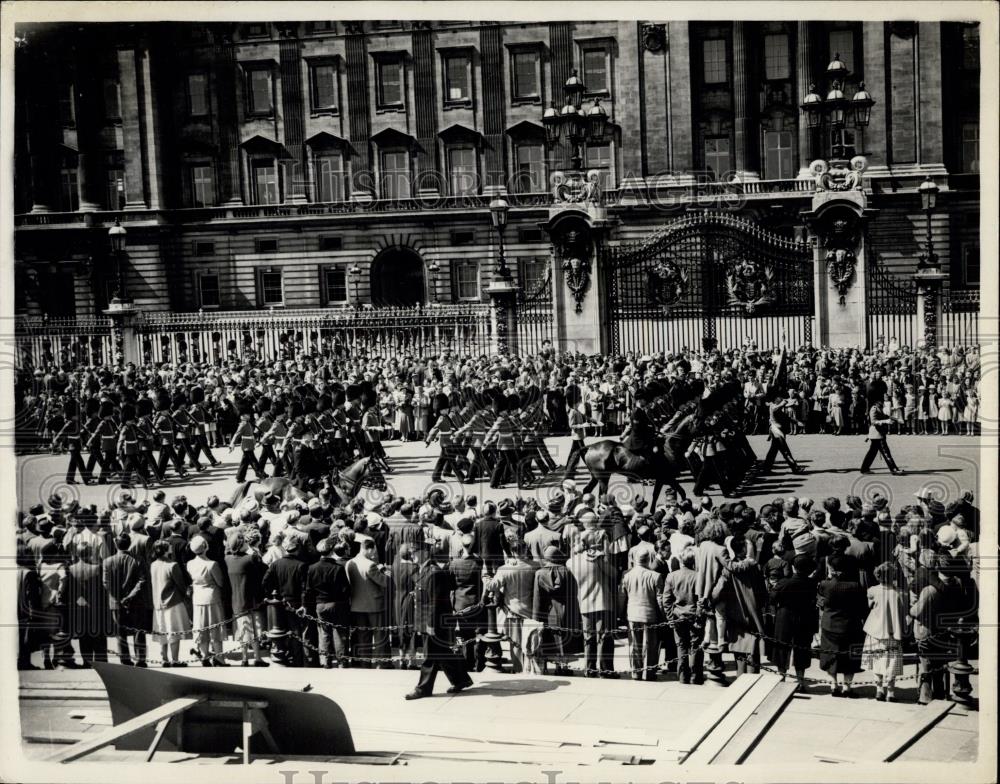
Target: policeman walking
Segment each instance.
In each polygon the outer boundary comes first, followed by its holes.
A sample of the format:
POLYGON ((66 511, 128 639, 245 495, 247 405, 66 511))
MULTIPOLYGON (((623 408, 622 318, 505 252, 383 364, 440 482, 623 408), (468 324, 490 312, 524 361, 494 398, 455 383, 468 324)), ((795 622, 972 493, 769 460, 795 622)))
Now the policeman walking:
POLYGON ((448 397, 443 394, 438 394, 436 401, 440 413, 434 426, 428 434, 424 444, 429 445, 436 437, 439 441, 441 452, 432 472, 432 482, 442 482, 442 475, 447 468, 451 467, 458 481, 463 484, 467 481, 460 465, 460 461, 454 441, 454 436, 456 429, 450 414, 448 397))
POLYGON ((136 413, 132 404, 124 404, 122 410, 122 417, 123 423, 118 440, 118 452, 121 456, 121 460, 123 468, 122 487, 131 487, 132 474, 135 473, 144 488, 149 488, 144 469, 140 464, 140 452, 139 433, 136 427, 136 413))
POLYGON ((255 429, 251 419, 251 412, 245 408, 241 413, 241 420, 229 445, 230 452, 239 442, 242 452, 242 458, 236 476, 236 480, 239 484, 245 481, 248 467, 253 469, 258 479, 264 479, 266 476, 255 454, 256 444, 255 429))
POLYGON ((762 463, 762 470, 768 472, 772 470, 776 457, 779 451, 794 474, 804 473, 804 469, 799 466, 793 457, 788 446, 779 418, 782 412, 788 405, 788 401, 784 399, 776 388, 772 387, 766 397, 769 414, 769 431, 768 438, 770 445, 767 454, 762 463))
POLYGON ((868 434, 869 448, 862 462, 860 471, 863 475, 869 473, 876 455, 880 452, 892 474, 901 476, 904 472, 897 467, 891 454, 887 441, 888 428, 892 421, 891 417, 883 412, 881 398, 875 398, 869 410, 869 417, 870 425, 868 434))
POLYGON ((116 450, 118 439, 118 429, 113 419, 114 409, 113 404, 109 401, 104 401, 100 407, 100 413, 101 419, 91 438, 91 449, 96 444, 99 451, 98 461, 101 467, 101 472, 98 479, 98 484, 106 484, 111 474, 122 471, 116 456, 116 450))
POLYGON ((563 475, 563 480, 573 478, 578 464, 585 453, 586 449, 585 437, 587 428, 597 424, 585 416, 586 404, 582 402, 569 410, 568 417, 568 423, 573 439, 571 443, 570 451, 563 475))
POLYGON ((82 456, 83 431, 79 416, 79 408, 76 400, 67 400, 63 407, 63 411, 66 421, 62 428, 53 439, 53 448, 64 443, 69 452, 70 459, 66 477, 67 484, 76 484, 75 476, 78 470, 83 484, 91 484, 91 477, 82 456))

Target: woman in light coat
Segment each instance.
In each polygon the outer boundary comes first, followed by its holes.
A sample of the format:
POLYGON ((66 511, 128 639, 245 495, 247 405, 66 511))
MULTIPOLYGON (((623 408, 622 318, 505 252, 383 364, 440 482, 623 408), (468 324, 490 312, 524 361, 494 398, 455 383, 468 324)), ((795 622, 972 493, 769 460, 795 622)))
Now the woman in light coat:
POLYGON ((230 666, 224 661, 222 649, 224 612, 223 607, 223 590, 225 583, 225 576, 219 563, 210 559, 207 554, 208 542, 200 535, 192 538, 189 546, 195 556, 186 566, 192 582, 192 600, 194 615, 194 624, 195 642, 201 658, 203 666, 230 666))

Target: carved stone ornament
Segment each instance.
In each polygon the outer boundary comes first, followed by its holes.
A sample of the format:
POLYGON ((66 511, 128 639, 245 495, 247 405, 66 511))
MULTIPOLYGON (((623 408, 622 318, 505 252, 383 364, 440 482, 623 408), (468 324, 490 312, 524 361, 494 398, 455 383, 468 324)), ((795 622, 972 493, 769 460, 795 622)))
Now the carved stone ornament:
POLYGON ((813 161, 810 165, 809 170, 815 180, 817 192, 829 191, 836 192, 841 192, 853 190, 861 190, 863 185, 863 174, 867 167, 867 159, 861 155, 853 157, 847 167, 834 163, 833 165, 822 159, 813 161))
POLYGON ((565 273, 566 284, 573 295, 575 303, 575 311, 581 314, 583 301, 590 282, 590 261, 586 259, 575 256, 565 260, 562 266, 565 273))
POLYGON ((827 271, 830 279, 840 296, 839 303, 843 306, 846 302, 846 294, 850 289, 855 275, 856 265, 856 258, 853 251, 843 248, 828 250, 826 254, 827 271))
POLYGON ((651 302, 661 308, 665 314, 681 300, 687 290, 688 282, 688 273, 671 258, 664 258, 657 261, 648 271, 648 295, 651 302))
POLYGON ((602 192, 600 185, 600 174, 595 170, 590 170, 585 174, 574 172, 568 174, 560 171, 555 172, 552 179, 553 184, 552 193, 555 201, 566 204, 579 203, 601 204, 602 192))
POLYGON ((645 50, 655 53, 663 51, 666 46, 666 26, 663 24, 656 24, 648 23, 642 25, 642 43, 645 50))
POLYGON ((769 304, 775 300, 776 296, 774 289, 774 268, 748 258, 733 265, 727 273, 726 278, 727 286, 731 299, 743 308, 747 314, 753 314, 757 308, 769 304))

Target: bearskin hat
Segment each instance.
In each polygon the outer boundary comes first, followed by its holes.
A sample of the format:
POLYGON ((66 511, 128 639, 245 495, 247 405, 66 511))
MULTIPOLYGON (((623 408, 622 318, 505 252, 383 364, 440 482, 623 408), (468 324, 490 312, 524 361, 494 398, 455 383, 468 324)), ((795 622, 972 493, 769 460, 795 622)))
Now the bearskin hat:
POLYGON ((67 399, 63 405, 63 415, 68 418, 72 417, 77 415, 79 410, 76 400, 72 399, 67 399))
POLYGON ((122 421, 127 422, 136 420, 136 409, 134 405, 130 403, 125 403, 122 407, 122 421))
POLYGON ((242 396, 236 398, 235 403, 236 412, 241 416, 245 414, 253 416, 254 410, 253 404, 250 399, 242 396))
POLYGON ((153 401, 147 397, 144 397, 139 399, 136 405, 138 416, 147 416, 152 414, 154 409, 153 401))
POLYGON ((204 402, 205 396, 204 389, 199 386, 195 386, 191 391, 190 396, 192 404, 196 405, 204 402))
POLYGON ((257 412, 260 413, 266 412, 272 408, 272 400, 267 396, 261 396, 256 402, 254 407, 257 412))
POLYGON ((158 411, 169 411, 171 402, 169 396, 166 391, 161 389, 157 400, 156 407, 158 411))
POLYGON ((272 417, 276 417, 281 415, 285 412, 286 406, 282 401, 275 401, 270 408, 270 413, 272 417))
POLYGON ((512 412, 518 410, 521 406, 520 400, 517 395, 511 395, 507 398, 506 405, 506 410, 512 412))
POLYGON ((361 395, 361 390, 360 386, 356 385, 348 385, 346 389, 346 400, 351 401, 358 400, 361 395))
POLYGON ((316 412, 316 402, 314 398, 308 397, 302 401, 302 413, 307 415, 312 414, 316 412))
POLYGON ((333 396, 333 407, 339 407, 343 406, 346 401, 346 395, 344 389, 335 389, 333 396))
POLYGON ((438 393, 435 397, 434 402, 434 408, 440 410, 446 408, 450 406, 450 402, 448 396, 442 393, 438 393))
POLYGON ((175 409, 179 408, 188 404, 188 399, 186 394, 182 391, 178 391, 173 397, 172 402, 172 407, 175 409))
POLYGON ((323 412, 328 410, 331 408, 332 402, 331 397, 327 394, 323 394, 318 399, 316 408, 317 412, 323 412))
POLYGON ((303 415, 303 410, 302 403, 297 400, 292 400, 287 407, 288 416, 292 419, 297 419, 303 415))
POLYGON ((110 400, 106 400, 100 403, 99 411, 99 415, 102 419, 110 416, 114 413, 114 405, 110 400))

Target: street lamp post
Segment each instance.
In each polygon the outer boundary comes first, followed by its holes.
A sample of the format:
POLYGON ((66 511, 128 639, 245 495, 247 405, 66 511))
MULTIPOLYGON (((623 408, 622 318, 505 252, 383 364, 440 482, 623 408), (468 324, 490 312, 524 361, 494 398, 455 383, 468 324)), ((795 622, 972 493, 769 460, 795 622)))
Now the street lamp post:
POLYGON ((428 286, 431 303, 437 304, 438 298, 438 277, 440 269, 440 264, 435 260, 426 265, 429 273, 428 286))
POLYGON ((547 146, 553 148, 561 142, 568 142, 571 146, 571 168, 578 173, 583 170, 583 152, 585 143, 602 143, 606 137, 608 125, 608 115, 596 97, 593 104, 586 112, 582 107, 582 97, 585 91, 585 85, 579 77, 575 69, 564 85, 564 105, 560 111, 554 104, 543 112, 542 122, 547 146))
POLYGON ((931 218, 936 206, 936 200, 939 188, 930 176, 928 175, 918 188, 921 197, 922 207, 926 217, 925 222, 926 229, 924 253, 919 256, 917 270, 930 269, 936 269, 938 265, 938 256, 933 249, 931 218))
POLYGON ((852 98, 848 99, 844 91, 851 73, 837 53, 828 65, 825 73, 828 86, 825 99, 818 93, 816 83, 812 84, 800 107, 805 115, 809 129, 819 129, 821 136, 829 140, 829 145, 820 154, 829 155, 831 161, 842 161, 850 157, 849 150, 852 145, 848 144, 845 135, 849 126, 860 129, 868 126, 874 100, 865 87, 864 82, 860 83, 852 98))
POLYGON ((359 295, 359 278, 361 273, 361 269, 359 265, 355 264, 348 268, 348 272, 351 278, 351 287, 353 294, 353 304, 356 309, 360 306, 359 295))
POLYGON ((116 287, 110 304, 120 306, 130 301, 127 295, 126 279, 124 267, 122 260, 126 245, 126 230, 116 218, 114 225, 108 231, 109 240, 115 263, 116 287))
POLYGON ((493 227, 497 231, 498 243, 498 257, 495 272, 495 279, 510 281, 511 275, 506 260, 504 242, 504 232, 507 224, 509 212, 509 204, 502 196, 498 196, 489 203, 490 215, 493 227))

